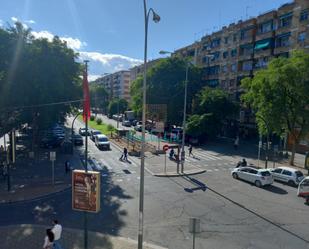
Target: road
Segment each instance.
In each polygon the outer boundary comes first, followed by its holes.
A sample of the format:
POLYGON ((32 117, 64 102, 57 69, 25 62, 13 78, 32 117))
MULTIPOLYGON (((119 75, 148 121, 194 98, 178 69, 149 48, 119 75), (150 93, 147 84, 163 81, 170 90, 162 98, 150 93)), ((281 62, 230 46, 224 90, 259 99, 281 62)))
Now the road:
MULTIPOLYGON (((154 177, 146 169, 145 176, 145 200, 144 241, 174 249, 185 249, 192 248, 192 236, 188 231, 189 217, 197 217, 201 219, 201 233, 197 234, 196 243, 196 248, 226 248, 230 249, 243 248, 309 248, 309 219, 309 207, 304 204, 304 200, 297 197, 297 189, 277 182, 272 187, 258 188, 245 182, 233 179, 230 172, 234 162, 208 151, 200 149, 195 149, 195 158, 188 158, 187 163, 197 164, 208 171, 203 174, 193 177, 162 178, 154 177), (208 187, 206 191, 198 187, 204 184, 208 187)), ((90 156, 95 159, 98 163, 95 169, 101 171, 102 177, 102 190, 101 211, 97 214, 89 214, 89 230, 104 232, 115 235, 137 239, 138 219, 139 169, 140 162, 138 158, 129 157, 130 163, 118 161, 122 150, 113 144, 110 151, 99 151, 90 139, 89 144, 90 156)), ((37 201, 15 204, 0 205, 0 225, 31 223, 49 225, 51 218, 57 217, 65 227, 83 228, 83 213, 71 210, 71 193, 68 191, 49 198, 44 198, 37 201)), ((80 128, 82 123, 76 122, 75 128, 80 128)))

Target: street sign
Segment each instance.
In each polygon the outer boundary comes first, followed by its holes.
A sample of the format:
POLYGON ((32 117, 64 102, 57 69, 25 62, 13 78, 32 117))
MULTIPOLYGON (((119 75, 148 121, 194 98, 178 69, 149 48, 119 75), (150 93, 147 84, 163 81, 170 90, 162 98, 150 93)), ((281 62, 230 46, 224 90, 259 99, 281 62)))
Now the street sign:
POLYGON ((90 171, 86 172, 83 170, 74 170, 72 173, 72 206, 73 210, 92 212, 100 212, 100 172, 90 171))
POLYGON ((169 144, 168 146, 167 144, 163 146, 163 150, 166 152, 169 148, 169 144))
POLYGON ((51 151, 50 154, 50 161, 55 161, 56 159, 56 152, 55 151, 51 151))

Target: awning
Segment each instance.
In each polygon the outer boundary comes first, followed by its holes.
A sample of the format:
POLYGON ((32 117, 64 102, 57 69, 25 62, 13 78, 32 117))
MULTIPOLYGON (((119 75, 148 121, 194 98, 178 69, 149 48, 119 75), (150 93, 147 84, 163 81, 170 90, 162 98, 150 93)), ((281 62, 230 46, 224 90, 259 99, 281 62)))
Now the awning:
POLYGON ((262 40, 264 41, 257 42, 254 48, 256 50, 265 49, 263 48, 268 48, 270 46, 270 42, 272 41, 268 40, 262 40))

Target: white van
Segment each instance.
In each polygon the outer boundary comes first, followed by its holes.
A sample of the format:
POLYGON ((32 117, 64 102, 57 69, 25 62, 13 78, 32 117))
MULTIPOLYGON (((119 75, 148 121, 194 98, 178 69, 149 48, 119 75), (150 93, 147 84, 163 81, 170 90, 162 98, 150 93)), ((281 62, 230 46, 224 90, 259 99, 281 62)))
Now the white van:
POLYGON ((298 189, 298 196, 301 197, 305 198, 306 200, 306 204, 309 204, 309 176, 308 176, 302 180, 299 184, 298 189))
POLYGON ((99 134, 94 137, 95 139, 95 145, 100 149, 105 149, 110 150, 110 143, 107 136, 103 134, 99 134))

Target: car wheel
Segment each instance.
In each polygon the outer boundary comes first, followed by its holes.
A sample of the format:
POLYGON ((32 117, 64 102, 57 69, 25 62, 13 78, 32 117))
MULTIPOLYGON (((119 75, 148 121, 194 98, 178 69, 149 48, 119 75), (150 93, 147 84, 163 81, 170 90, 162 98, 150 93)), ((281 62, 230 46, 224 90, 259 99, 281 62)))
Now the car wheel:
POLYGON ((238 179, 238 177, 237 173, 233 173, 232 175, 234 179, 238 179))
POLYGON ((255 181, 255 186, 260 188, 261 186, 262 188, 262 183, 258 180, 255 181))
POLYGON ((289 186, 295 187, 297 185, 293 182, 295 181, 289 180, 288 183, 289 186))

